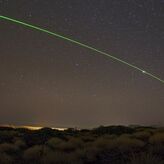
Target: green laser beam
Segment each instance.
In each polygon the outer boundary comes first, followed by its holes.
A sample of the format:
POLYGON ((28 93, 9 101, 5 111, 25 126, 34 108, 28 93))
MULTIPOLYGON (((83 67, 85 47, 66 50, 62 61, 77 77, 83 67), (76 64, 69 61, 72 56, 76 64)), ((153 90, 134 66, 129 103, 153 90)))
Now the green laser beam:
POLYGON ((88 49, 98 53, 102 55, 104 55, 111 58, 112 59, 121 63, 125 64, 130 67, 135 69, 147 75, 152 78, 157 80, 164 84, 164 80, 138 67, 123 60, 107 53, 97 49, 98 48, 95 48, 91 46, 87 45, 75 40, 65 36, 59 34, 54 32, 48 31, 47 29, 41 28, 37 26, 27 23, 26 23, 22 21, 1 15, 0 14, 0 19, 6 20, 14 23, 19 24, 26 27, 40 31, 41 31, 55 37, 62 39, 66 41, 68 41, 75 44, 88 49))

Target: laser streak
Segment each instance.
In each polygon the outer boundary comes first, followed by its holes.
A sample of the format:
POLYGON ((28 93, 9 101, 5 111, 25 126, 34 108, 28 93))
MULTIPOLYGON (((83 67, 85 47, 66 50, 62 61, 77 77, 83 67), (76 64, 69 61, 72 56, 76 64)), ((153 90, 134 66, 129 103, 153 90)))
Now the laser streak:
POLYGON ((123 60, 112 55, 110 55, 110 54, 93 47, 86 44, 84 44, 80 42, 65 36, 54 32, 52 32, 46 29, 30 24, 23 21, 22 21, 8 17, 1 15, 0 14, 0 19, 3 20, 9 21, 23 26, 27 27, 31 29, 35 29, 35 30, 43 32, 48 34, 64 40, 75 44, 88 49, 98 53, 100 54, 108 57, 115 61, 119 62, 128 66, 134 69, 139 71, 144 74, 145 74, 150 77, 164 84, 164 80, 138 67, 123 60))

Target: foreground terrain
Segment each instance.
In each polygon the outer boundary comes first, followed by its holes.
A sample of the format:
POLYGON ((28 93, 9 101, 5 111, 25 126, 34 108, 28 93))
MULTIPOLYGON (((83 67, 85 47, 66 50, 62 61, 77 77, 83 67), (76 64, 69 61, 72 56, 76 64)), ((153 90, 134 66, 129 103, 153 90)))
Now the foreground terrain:
POLYGON ((56 130, 49 128, 44 128, 37 130, 31 130, 23 128, 0 127, 0 164, 44 164, 164 164, 164 128, 144 127, 138 126, 134 127, 116 126, 110 126, 106 127, 102 126, 91 130, 84 129, 80 130, 72 129, 72 128, 62 131, 56 130))

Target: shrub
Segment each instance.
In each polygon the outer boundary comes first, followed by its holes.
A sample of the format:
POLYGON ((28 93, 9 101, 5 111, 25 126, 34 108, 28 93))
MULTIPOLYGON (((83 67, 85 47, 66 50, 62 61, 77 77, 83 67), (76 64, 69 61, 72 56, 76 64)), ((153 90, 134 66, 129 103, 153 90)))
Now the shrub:
POLYGON ((123 136, 119 137, 116 139, 116 140, 118 148, 122 151, 132 151, 133 150, 134 151, 139 148, 143 147, 145 144, 143 141, 136 139, 123 136))
POLYGON ((118 137, 123 138, 132 138, 132 135, 130 134, 125 134, 127 133, 123 134, 125 133, 122 134, 118 137))
POLYGON ((18 138, 18 139, 15 140, 14 144, 17 148, 22 149, 26 147, 26 143, 22 140, 18 138))
POLYGON ((64 141, 60 144, 59 149, 63 151, 73 151, 79 148, 82 148, 84 143, 83 142, 80 138, 73 138, 75 137, 71 138, 70 140, 66 141, 64 141))
POLYGON ((75 153, 79 160, 80 158, 83 162, 84 163, 96 163, 98 154, 100 153, 100 150, 96 147, 93 145, 89 146, 91 147, 85 147, 81 149, 76 150, 75 153))
POLYGON ((149 145, 148 150, 148 152, 150 152, 155 155, 160 155, 164 160, 164 145, 162 144, 152 144, 154 145, 149 145))
POLYGON ((2 152, 9 154, 14 154, 18 153, 19 150, 18 147, 17 148, 14 144, 6 143, 2 143, 4 144, 0 144, 0 153, 4 153, 2 152))
POLYGON ((105 126, 107 127, 103 126, 101 126, 92 130, 93 132, 94 133, 99 135, 108 134, 114 134, 119 135, 123 133, 127 133, 130 134, 134 132, 135 130, 133 128, 122 126, 105 126))
POLYGON ((56 152, 50 152, 43 157, 43 161, 42 161, 43 163, 54 164, 82 164, 82 161, 79 159, 78 158, 76 154, 74 153, 66 153, 58 151, 54 151, 56 152))
POLYGON ((0 153, 0 164, 10 164, 14 163, 14 159, 9 155, 8 155, 5 153, 0 153))
POLYGON ((151 135, 150 132, 146 131, 139 131, 141 132, 137 132, 132 135, 134 138, 140 139, 144 141, 147 141, 151 135))
POLYGON ((26 150, 25 151, 23 157, 24 159, 29 160, 34 160, 34 161, 39 159, 41 156, 43 150, 43 146, 38 145, 34 145, 36 146, 33 146, 29 148, 26 150))
POLYGON ((157 130, 156 128, 156 132, 163 133, 164 133, 164 127, 159 127, 157 130))
POLYGON ((112 149, 116 147, 117 146, 116 141, 116 140, 109 139, 104 137, 100 137, 96 139, 93 143, 94 146, 100 149, 104 150, 108 149, 112 149))
POLYGON ((87 135, 85 136, 83 136, 81 137, 82 141, 87 142, 93 142, 95 139, 95 137, 87 135))
POLYGON ((158 133, 154 134, 154 135, 150 137, 149 142, 152 144, 164 144, 164 133, 158 133))
POLYGON ((54 149, 58 149, 59 148, 61 143, 64 142, 63 140, 59 138, 54 137, 50 139, 49 139, 46 144, 47 145, 51 148, 54 149))
POLYGON ((14 137, 15 136, 19 135, 17 134, 19 133, 13 130, 9 130, 11 131, 3 130, 5 131, 0 131, 0 143, 5 142, 11 142, 14 137))
POLYGON ((34 146, 33 146, 24 151, 23 158, 24 159, 28 161, 30 161, 39 162, 42 158, 43 156, 48 154, 50 151, 50 150, 47 146, 41 145, 36 145, 34 146))
MULTIPOLYGON (((116 139, 118 136, 114 134, 108 135, 110 134, 106 134, 102 136, 107 139, 116 139)), ((128 135, 127 133, 126 135, 128 135)))
POLYGON ((164 160, 163 162, 159 157, 155 156, 154 156, 151 154, 143 154, 141 155, 135 155, 131 157, 129 162, 127 163, 130 164, 164 164, 164 160))
POLYGON ((78 147, 79 148, 81 148, 83 145, 84 144, 81 138, 76 138, 78 137, 74 138, 76 137, 72 137, 68 142, 72 143, 78 147))
POLYGON ((76 145, 73 144, 73 143, 66 141, 64 141, 64 142, 60 144, 59 149, 60 150, 70 152, 68 151, 73 151, 77 148, 76 145))

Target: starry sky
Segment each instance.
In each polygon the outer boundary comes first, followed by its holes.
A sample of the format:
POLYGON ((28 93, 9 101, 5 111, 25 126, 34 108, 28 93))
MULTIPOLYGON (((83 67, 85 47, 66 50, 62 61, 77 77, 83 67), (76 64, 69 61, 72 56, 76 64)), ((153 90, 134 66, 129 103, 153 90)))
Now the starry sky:
MULTIPOLYGON (((108 125, 119 124, 128 125, 132 124, 151 125, 164 125, 164 84, 136 70, 109 58, 79 46, 51 36, 41 32, 23 27, 0 19, 0 124, 29 125, 49 126, 58 127, 95 127, 101 125, 108 125)), ((164 0, 68 0, 0 0, 0 14, 6 16, 45 28, 50 31, 58 33, 99 49, 124 60, 157 76, 164 80, 164 0)))

